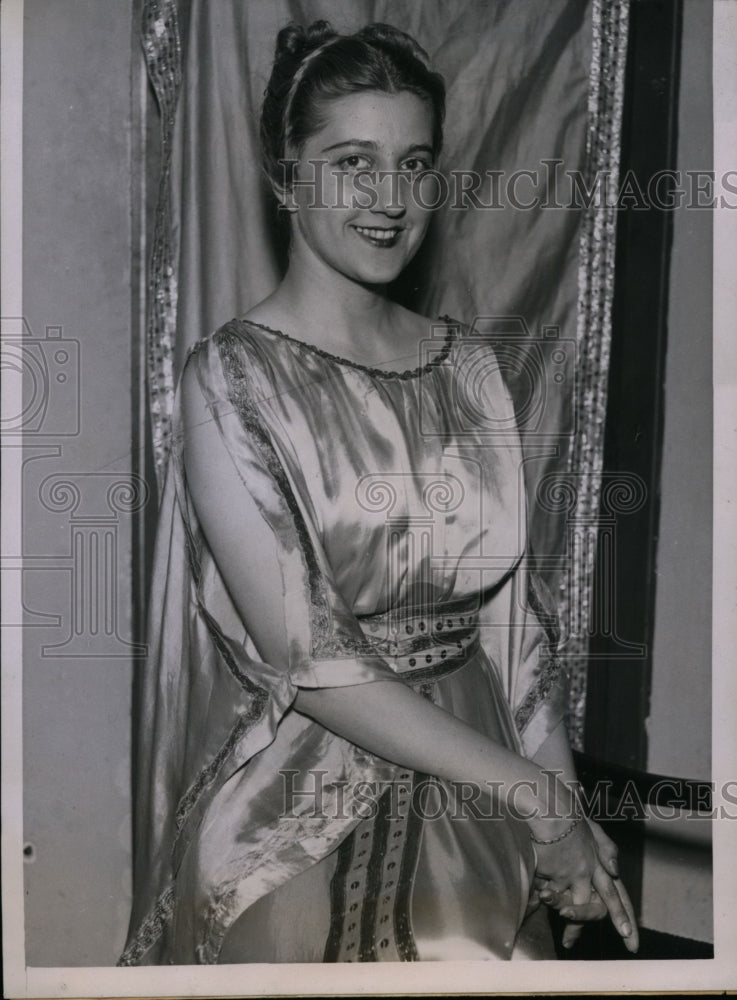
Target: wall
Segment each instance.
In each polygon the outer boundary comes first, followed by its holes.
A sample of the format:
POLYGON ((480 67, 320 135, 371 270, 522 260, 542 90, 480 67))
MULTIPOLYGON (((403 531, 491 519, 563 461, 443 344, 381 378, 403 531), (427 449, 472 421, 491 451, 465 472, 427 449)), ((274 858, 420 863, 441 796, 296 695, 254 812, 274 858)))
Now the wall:
POLYGON ((24 552, 28 563, 24 580, 24 752, 26 873, 26 941, 28 965, 112 965, 123 943, 130 898, 130 706, 132 673, 131 576, 131 444, 135 306, 132 302, 132 187, 135 132, 131 116, 132 4, 91 0, 26 0, 24 59, 24 313, 33 337, 44 339, 48 326, 70 343, 32 348, 45 353, 50 365, 49 408, 41 425, 27 437, 23 480, 24 552))
MULTIPOLYGON (((651 772, 707 780, 711 772, 711 618, 712 524, 712 213, 684 207, 674 213, 669 306, 664 435, 651 705, 647 729, 649 742, 648 768, 651 772)), ((646 850, 643 890, 645 926, 702 940, 712 940, 711 870, 707 852, 680 841, 652 840, 646 850)), ((712 4, 703 0, 685 0, 678 124, 677 166, 678 170, 711 170, 713 159, 711 76, 712 4)))

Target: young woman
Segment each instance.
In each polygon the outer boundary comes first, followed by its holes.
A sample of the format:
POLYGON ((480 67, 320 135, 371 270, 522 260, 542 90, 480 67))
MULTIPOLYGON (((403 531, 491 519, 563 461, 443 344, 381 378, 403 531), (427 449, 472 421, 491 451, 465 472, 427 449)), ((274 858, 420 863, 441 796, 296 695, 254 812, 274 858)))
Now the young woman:
POLYGON ((261 120, 265 169, 290 229, 286 276, 271 296, 192 347, 179 386, 173 450, 157 535, 148 663, 141 709, 134 907, 124 963, 359 961, 553 957, 548 925, 529 917, 542 899, 569 918, 563 943, 572 944, 583 920, 610 916, 631 952, 638 946, 630 899, 617 877, 615 846, 579 813, 564 726, 564 682, 555 655, 555 633, 527 564, 520 451, 511 404, 489 346, 453 320, 422 317, 393 302, 385 293, 419 248, 431 217, 421 188, 441 149, 445 88, 412 38, 384 24, 345 37, 318 23, 281 30, 261 120))

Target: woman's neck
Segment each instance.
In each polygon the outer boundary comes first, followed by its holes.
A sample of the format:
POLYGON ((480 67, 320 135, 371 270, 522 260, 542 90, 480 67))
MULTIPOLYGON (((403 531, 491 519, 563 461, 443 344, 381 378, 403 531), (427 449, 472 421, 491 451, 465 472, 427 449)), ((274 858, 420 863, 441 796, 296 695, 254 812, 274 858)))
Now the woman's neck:
POLYGON ((292 260, 285 276, 278 288, 265 300, 248 313, 248 318, 279 329, 325 350, 371 366, 391 365, 399 347, 397 335, 406 323, 406 310, 387 298, 384 286, 363 285, 324 265, 321 261, 300 256, 298 260, 292 260))
POLYGON ((355 341, 356 347, 365 344, 365 338, 369 333, 374 336, 387 326, 387 322, 394 309, 393 304, 387 299, 385 286, 366 286, 352 280, 330 269, 318 266, 311 266, 309 261, 296 266, 290 266, 278 292, 281 301, 295 317, 299 317, 304 324, 317 330, 327 329, 333 331, 333 336, 348 346, 355 341))

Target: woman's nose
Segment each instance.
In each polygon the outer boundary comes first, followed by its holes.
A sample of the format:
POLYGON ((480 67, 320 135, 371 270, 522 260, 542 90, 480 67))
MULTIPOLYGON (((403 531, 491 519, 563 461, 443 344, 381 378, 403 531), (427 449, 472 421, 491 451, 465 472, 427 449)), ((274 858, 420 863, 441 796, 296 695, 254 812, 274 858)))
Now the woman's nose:
POLYGON ((405 201, 406 197, 403 181, 407 176, 401 171, 384 170, 377 173, 376 177, 375 192, 376 196, 374 204, 370 211, 392 218, 398 218, 404 215, 406 211, 405 201))

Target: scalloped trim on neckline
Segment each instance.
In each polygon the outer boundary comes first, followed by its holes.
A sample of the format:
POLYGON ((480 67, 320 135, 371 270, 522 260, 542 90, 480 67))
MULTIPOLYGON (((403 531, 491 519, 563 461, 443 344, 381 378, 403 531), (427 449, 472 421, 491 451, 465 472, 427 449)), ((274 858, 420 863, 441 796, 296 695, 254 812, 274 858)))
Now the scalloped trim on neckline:
POLYGON ((357 370, 379 378, 390 379, 407 379, 419 377, 441 364, 448 356, 455 336, 455 332, 461 325, 446 315, 437 317, 446 324, 448 328, 442 350, 433 358, 423 365, 401 371, 371 367, 334 354, 307 342, 298 339, 282 331, 254 321, 243 318, 236 319, 236 322, 248 325, 277 336, 327 360, 337 364, 357 370))

